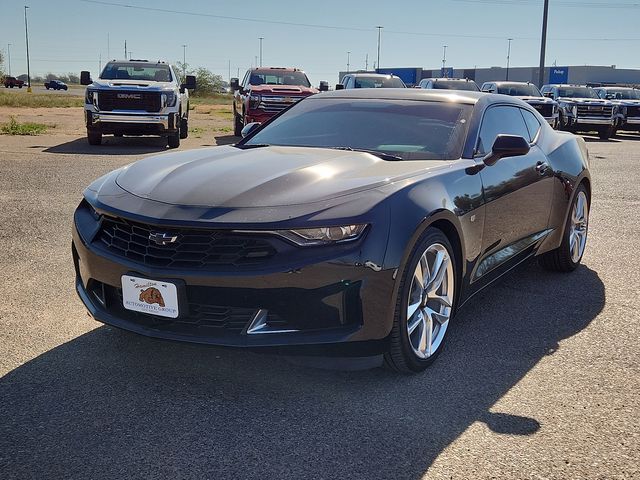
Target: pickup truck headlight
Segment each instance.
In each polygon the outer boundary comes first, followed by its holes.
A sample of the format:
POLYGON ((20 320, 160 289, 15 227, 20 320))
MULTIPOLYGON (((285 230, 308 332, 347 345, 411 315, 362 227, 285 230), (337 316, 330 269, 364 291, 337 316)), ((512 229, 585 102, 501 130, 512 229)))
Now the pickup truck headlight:
POLYGON ((257 108, 261 101, 261 96, 256 94, 251 94, 249 98, 249 109, 253 109, 257 108))
POLYGON ((94 102, 94 97, 96 92, 93 90, 91 90, 87 89, 85 93, 85 103, 88 104, 93 104, 94 102))
POLYGON ((326 227, 309 228, 288 230, 280 230, 275 233, 287 239, 300 246, 311 246, 332 244, 356 240, 362 235, 365 230, 367 225, 353 225, 326 227))
POLYGON ((577 115, 577 106, 575 105, 565 105, 564 108, 565 111, 568 116, 571 116, 576 117, 577 115))
POLYGON ((163 99, 163 103, 165 106, 172 107, 176 105, 177 97, 177 96, 174 91, 171 91, 163 93, 162 97, 163 99))

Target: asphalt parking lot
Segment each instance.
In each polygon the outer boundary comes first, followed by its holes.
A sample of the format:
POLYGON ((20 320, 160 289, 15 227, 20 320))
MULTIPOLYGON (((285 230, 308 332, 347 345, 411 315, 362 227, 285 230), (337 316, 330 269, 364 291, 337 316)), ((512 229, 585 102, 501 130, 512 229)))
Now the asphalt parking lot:
POLYGON ((569 275, 547 273, 534 264, 526 265, 472 301, 457 317, 447 345, 436 363, 422 375, 401 376, 379 368, 362 371, 325 370, 297 364, 280 357, 154 340, 106 327, 88 318, 74 291, 70 250, 72 214, 87 183, 108 171, 165 148, 160 141, 124 138, 100 147, 88 147, 80 135, 60 134, 31 137, 0 136, 0 293, 0 479, 48 478, 411 479, 487 478, 620 479, 640 478, 640 438, 639 285, 640 135, 605 142, 589 139, 594 194, 585 264, 569 275))

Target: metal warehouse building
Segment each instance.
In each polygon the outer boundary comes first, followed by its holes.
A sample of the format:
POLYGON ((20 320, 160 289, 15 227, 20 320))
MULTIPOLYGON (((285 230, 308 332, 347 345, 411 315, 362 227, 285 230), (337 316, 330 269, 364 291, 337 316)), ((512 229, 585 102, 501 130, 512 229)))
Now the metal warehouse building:
MULTIPOLYGON (((545 83, 600 84, 627 84, 640 85, 640 69, 618 69, 614 66, 588 66, 554 66, 545 68, 545 83)), ((378 69, 377 73, 392 73, 400 77, 408 85, 416 85, 422 78, 439 77, 449 77, 474 79, 480 86, 483 82, 506 80, 507 74, 506 68, 500 67, 460 69, 454 68, 440 69, 426 69, 419 67, 411 67, 409 68, 386 68, 378 69)), ((537 84, 539 67, 510 67, 508 80, 530 82, 537 84)), ((339 72, 340 80, 348 72, 339 72)), ((368 73, 376 73, 372 71, 368 73)))

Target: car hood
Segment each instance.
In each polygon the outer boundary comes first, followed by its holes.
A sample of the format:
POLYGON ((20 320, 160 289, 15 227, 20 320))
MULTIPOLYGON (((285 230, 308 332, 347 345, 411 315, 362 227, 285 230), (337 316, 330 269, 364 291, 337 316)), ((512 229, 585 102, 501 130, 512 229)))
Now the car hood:
POLYGON ((640 100, 620 99, 617 100, 613 99, 608 101, 612 102, 614 105, 629 106, 640 106, 640 100))
POLYGON ((101 89, 115 89, 120 88, 128 90, 134 89, 147 90, 165 90, 174 88, 174 84, 171 82, 164 82, 148 81, 132 80, 116 79, 114 80, 98 80, 94 81, 91 87, 101 89))
POLYGON ((385 161, 371 154, 320 148, 288 147, 265 147, 250 149, 241 149, 231 146, 216 147, 161 155, 144 159, 122 169, 115 181, 121 188, 138 197, 174 205, 235 208, 252 207, 270 207, 320 202, 386 185, 399 180, 450 166, 451 161, 385 161))
POLYGON ((318 90, 310 87, 287 85, 251 85, 250 88, 251 92, 263 95, 266 94, 283 95, 306 96, 318 93, 318 90))
POLYGON ((554 100, 547 97, 527 96, 521 96, 520 99, 526 102, 536 103, 551 104, 556 103, 554 100))

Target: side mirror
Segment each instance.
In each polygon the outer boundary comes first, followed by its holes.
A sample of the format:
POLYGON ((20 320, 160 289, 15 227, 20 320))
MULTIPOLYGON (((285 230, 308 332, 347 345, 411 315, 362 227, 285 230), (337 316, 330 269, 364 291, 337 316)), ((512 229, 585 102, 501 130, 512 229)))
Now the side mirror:
POLYGON ((340 90, 344 89, 344 85, 339 83, 335 85, 335 90, 340 90))
POLYGON ((196 89, 196 77, 192 75, 187 75, 185 79, 185 81, 180 87, 180 91, 183 92, 187 89, 192 90, 196 89))
POLYGON ((230 81, 230 87, 233 92, 234 92, 240 89, 239 82, 238 78, 231 78, 230 81))
POLYGON ((259 122, 252 122, 243 127, 242 131, 241 129, 241 134, 242 138, 244 138, 250 135, 256 131, 261 125, 261 123, 259 122))
POLYGON ((91 78, 90 76, 90 72, 86 71, 81 71, 80 76, 80 81, 81 85, 89 85, 93 83, 91 78))
POLYGON ((324 92, 329 90, 329 86, 327 81, 320 81, 319 86, 319 90, 320 92, 324 92))
POLYGON ((493 166, 499 159, 506 157, 511 157, 522 156, 528 154, 530 150, 529 142, 524 138, 520 136, 514 135, 499 134, 495 140, 491 152, 483 159, 483 163, 488 166, 493 166))

